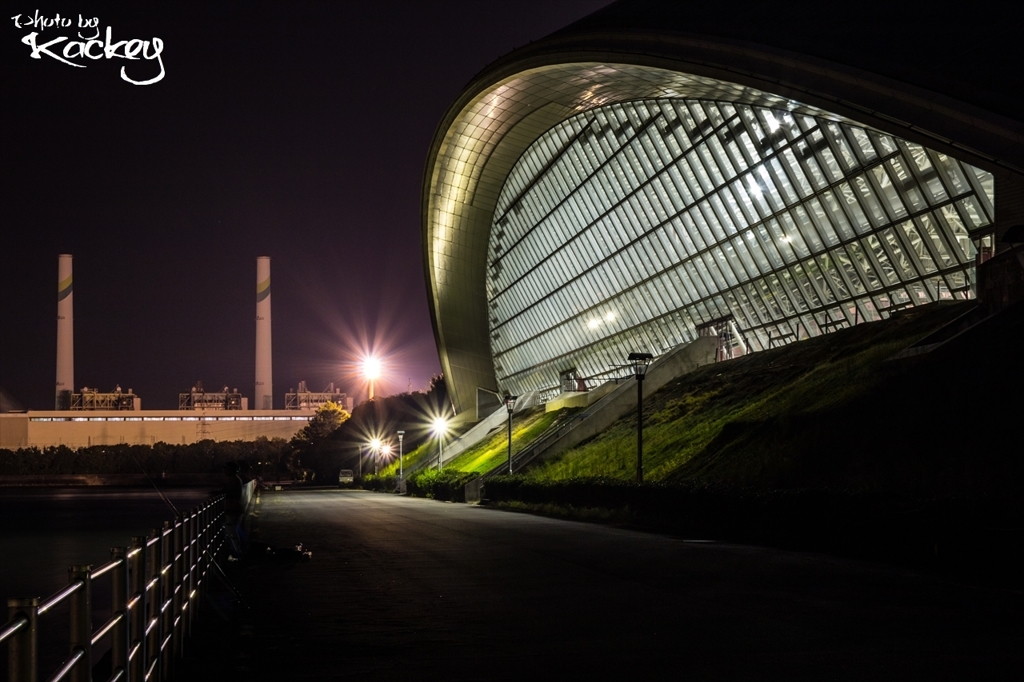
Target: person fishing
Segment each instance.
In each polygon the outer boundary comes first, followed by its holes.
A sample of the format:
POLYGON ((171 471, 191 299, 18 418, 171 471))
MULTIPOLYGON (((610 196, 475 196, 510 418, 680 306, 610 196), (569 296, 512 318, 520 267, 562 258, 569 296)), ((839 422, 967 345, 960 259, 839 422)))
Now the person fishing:
POLYGON ((243 512, 242 505, 243 489, 244 485, 239 474, 239 468, 236 462, 228 462, 224 467, 224 476, 222 485, 225 498, 224 515, 224 526, 226 534, 231 546, 231 551, 228 557, 228 561, 237 561, 242 557, 243 551, 240 527, 243 512))

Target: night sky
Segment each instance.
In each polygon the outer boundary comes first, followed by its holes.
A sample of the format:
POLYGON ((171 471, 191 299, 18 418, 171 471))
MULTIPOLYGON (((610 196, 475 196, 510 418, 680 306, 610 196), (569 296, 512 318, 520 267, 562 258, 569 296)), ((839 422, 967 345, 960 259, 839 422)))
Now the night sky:
MULTIPOLYGON (((313 391, 333 382, 356 396, 366 391, 353 372, 359 356, 370 349, 386 357, 386 374, 377 395, 424 389, 440 368, 427 307, 420 235, 420 195, 425 158, 436 125, 465 85, 490 62, 607 4, 608 0, 465 2, 48 3, 8 4, 2 36, 2 156, 0 270, 0 387, 27 409, 53 409, 55 376, 57 255, 74 254, 75 387, 133 388, 148 409, 176 409, 178 395, 201 379, 208 391, 234 386, 252 398, 254 378, 255 257, 272 257, 274 407, 283 407, 283 393, 304 379, 313 391), (87 68, 71 67, 43 54, 36 60, 22 38, 35 31, 37 46, 63 36, 79 41, 78 17, 97 18, 101 40, 111 26, 113 41, 161 38, 164 78, 148 86, 122 81, 121 70, 132 80, 152 79, 161 72, 157 60, 71 59, 87 68), (17 26, 37 15, 70 17, 69 28, 17 26)), ((98 29, 82 28, 82 37, 91 38, 98 29)), ((63 42, 48 49, 62 56, 63 42)))

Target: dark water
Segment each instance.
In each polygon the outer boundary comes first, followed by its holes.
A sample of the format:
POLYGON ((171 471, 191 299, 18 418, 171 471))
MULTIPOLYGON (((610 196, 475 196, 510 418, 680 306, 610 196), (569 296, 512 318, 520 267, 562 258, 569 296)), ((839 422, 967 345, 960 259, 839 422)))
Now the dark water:
MULTIPOLYGON (((0 488, 0 599, 0 624, 7 621, 7 599, 23 597, 48 597, 68 582, 68 566, 87 564, 98 566, 110 560, 110 547, 129 545, 132 536, 146 534, 174 517, 174 512, 154 489, 108 488, 0 488)), ((46 679, 63 657, 67 630, 64 612, 58 607, 41 618, 40 633, 41 679, 46 679)), ((161 492, 182 512, 199 505, 215 490, 211 488, 168 488, 161 492)), ((96 581, 94 590, 95 628, 109 617, 109 581, 105 576, 96 581)), ((0 645, 0 659, 6 672, 6 646, 0 645)))

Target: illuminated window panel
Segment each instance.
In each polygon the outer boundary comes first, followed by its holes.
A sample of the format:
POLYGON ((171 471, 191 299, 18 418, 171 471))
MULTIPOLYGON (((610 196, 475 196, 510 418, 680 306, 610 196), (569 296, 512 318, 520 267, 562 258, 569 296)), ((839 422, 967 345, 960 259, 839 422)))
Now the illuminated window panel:
POLYGON ((838 325, 880 319, 889 308, 972 296, 974 249, 969 233, 993 222, 993 183, 991 174, 919 145, 849 123, 755 105, 694 99, 659 99, 612 104, 572 116, 543 134, 521 155, 500 192, 489 237, 487 279, 490 339, 499 385, 513 393, 557 391, 560 372, 574 367, 582 376, 600 376, 632 350, 647 350, 657 355, 694 338, 700 325, 731 314, 748 350, 766 349, 770 335, 814 336, 838 325))

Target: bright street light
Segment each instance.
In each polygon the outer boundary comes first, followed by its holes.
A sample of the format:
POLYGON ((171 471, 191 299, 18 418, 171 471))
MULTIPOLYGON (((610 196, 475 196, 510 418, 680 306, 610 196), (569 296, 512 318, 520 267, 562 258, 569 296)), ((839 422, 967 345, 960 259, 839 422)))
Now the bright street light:
POLYGON ((433 420, 432 430, 438 437, 439 443, 438 470, 441 470, 443 458, 443 438, 447 431, 448 427, 448 421, 442 417, 438 417, 433 420))
POLYGON ((373 438, 368 445, 369 448, 374 455, 374 475, 378 475, 377 466, 379 456, 382 446, 382 441, 378 438, 373 438))
POLYGON ((368 382, 368 399, 373 401, 374 395, 375 381, 380 378, 382 369, 380 359, 374 356, 367 356, 363 362, 363 372, 364 376, 368 382))

